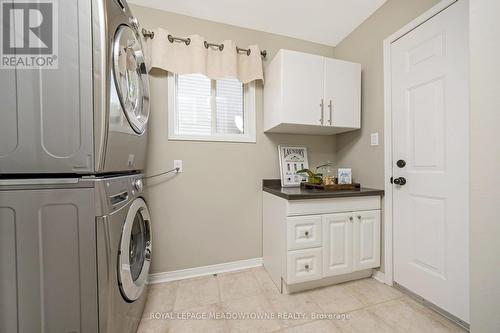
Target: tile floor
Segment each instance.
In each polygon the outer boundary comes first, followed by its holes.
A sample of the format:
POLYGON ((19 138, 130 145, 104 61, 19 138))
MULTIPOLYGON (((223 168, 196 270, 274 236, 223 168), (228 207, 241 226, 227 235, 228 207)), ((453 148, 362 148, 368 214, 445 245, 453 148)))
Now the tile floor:
POLYGON ((453 332, 466 332, 457 325, 392 288, 369 278, 290 295, 281 295, 262 267, 248 270, 167 283, 151 285, 148 300, 138 333, 204 332, 252 332, 309 333, 336 332, 340 333, 361 332, 371 333, 384 332, 424 333, 453 332), (345 314, 343 318, 316 318, 323 314, 345 314), (268 318, 257 318, 248 316, 268 316, 268 318), (232 319, 228 316, 245 316, 232 319), (274 314, 274 318, 269 317, 274 314))

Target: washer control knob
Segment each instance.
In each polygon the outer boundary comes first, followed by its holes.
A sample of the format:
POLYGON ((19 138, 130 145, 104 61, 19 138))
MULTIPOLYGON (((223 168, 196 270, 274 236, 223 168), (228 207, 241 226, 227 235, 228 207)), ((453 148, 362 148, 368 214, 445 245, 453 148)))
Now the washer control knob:
POLYGON ((138 192, 142 192, 143 188, 144 188, 143 181, 140 179, 136 179, 138 180, 135 180, 133 184, 135 188, 138 192))

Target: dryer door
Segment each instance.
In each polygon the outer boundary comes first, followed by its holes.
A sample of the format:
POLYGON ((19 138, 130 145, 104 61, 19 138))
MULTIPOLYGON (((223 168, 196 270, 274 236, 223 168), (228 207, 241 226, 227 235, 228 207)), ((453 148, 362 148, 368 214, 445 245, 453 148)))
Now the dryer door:
POLYGON ((125 299, 130 302, 134 301, 140 297, 146 284, 150 265, 152 240, 151 242, 151 224, 149 211, 144 200, 138 197, 131 203, 123 228, 120 245, 118 274, 121 292, 125 299))
POLYGON ((113 48, 113 72, 116 88, 120 102, 128 121, 135 132, 141 134, 145 132, 149 114, 149 84, 147 71, 141 42, 138 38, 136 32, 130 27, 126 25, 121 25, 116 31, 113 48))

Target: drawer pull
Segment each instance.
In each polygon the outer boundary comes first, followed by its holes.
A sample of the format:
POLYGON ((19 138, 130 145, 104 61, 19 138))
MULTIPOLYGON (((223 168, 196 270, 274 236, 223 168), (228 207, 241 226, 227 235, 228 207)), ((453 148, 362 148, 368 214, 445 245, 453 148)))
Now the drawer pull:
POLYGON ((309 269, 309 265, 306 264, 305 266, 305 270, 308 271, 309 269))
POLYGON ((306 237, 309 237, 309 231, 305 231, 305 233, 304 233, 306 237))
POLYGON ((349 218, 350 221, 353 221, 353 217, 351 215, 349 218))
POLYGON ((359 218, 357 219, 361 219, 362 218, 361 215, 356 216, 359 218))

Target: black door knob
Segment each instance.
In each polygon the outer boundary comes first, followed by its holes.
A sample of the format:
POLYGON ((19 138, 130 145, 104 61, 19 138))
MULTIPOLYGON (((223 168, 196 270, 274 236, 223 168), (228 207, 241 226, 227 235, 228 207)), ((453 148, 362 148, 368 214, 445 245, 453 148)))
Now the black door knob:
POLYGON ((394 184, 402 186, 406 184, 406 179, 403 177, 398 177, 393 180, 394 184))
POLYGON ((405 160, 400 159, 400 161, 399 159, 396 163, 399 168, 403 168, 407 165, 406 164, 405 160))

